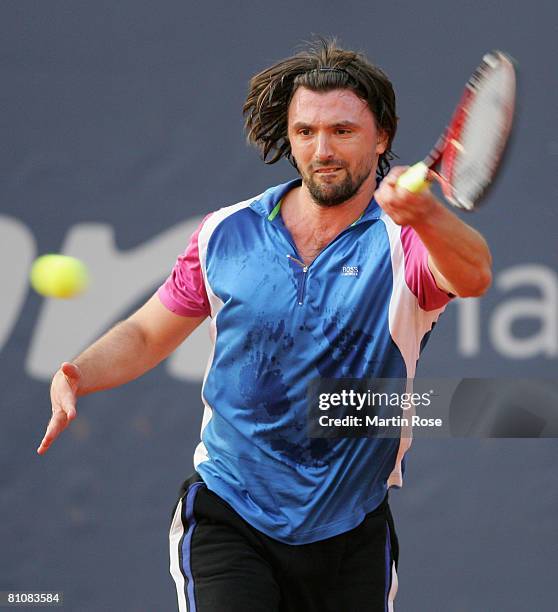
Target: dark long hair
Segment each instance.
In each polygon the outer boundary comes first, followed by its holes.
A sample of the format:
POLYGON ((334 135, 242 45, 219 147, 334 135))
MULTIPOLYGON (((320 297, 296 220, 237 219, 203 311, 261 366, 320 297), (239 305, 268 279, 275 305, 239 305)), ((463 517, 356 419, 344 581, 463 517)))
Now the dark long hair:
POLYGON ((397 157, 390 151, 397 126, 395 96, 392 84, 383 71, 369 62, 363 54, 343 49, 337 46, 336 40, 318 37, 315 42, 309 43, 308 48, 263 70, 252 78, 243 111, 248 142, 258 147, 265 163, 272 164, 285 157, 296 167, 288 137, 288 108, 296 89, 302 86, 314 91, 329 91, 337 89, 349 89, 366 102, 375 118, 378 129, 382 130, 388 137, 386 151, 379 156, 377 172, 380 179, 389 171, 391 159, 397 157))

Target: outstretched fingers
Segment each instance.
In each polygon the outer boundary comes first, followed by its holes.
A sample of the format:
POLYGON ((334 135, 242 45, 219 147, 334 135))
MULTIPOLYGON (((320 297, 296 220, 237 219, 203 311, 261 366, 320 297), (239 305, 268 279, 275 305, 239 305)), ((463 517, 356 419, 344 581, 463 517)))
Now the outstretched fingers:
POLYGON ((44 436, 37 450, 37 454, 44 454, 55 440, 77 415, 76 408, 77 395, 80 379, 80 370, 75 364, 64 362, 53 378, 50 392, 52 408, 52 415, 49 422, 44 436))
POLYGON ((63 410, 58 410, 54 412, 49 422, 44 436, 37 450, 37 454, 44 454, 54 441, 73 419, 76 415, 75 408, 73 410, 73 416, 71 416, 63 410))

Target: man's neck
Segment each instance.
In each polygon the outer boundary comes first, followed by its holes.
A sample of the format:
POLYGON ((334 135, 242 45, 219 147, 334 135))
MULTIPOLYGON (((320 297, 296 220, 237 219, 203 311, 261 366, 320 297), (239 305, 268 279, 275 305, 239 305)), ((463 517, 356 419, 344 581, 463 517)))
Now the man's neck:
POLYGON ((362 215, 372 198, 375 188, 375 179, 372 186, 363 184, 358 193, 350 199, 338 205, 332 206, 323 206, 316 203, 303 183, 301 187, 294 188, 285 195, 281 208, 281 214, 286 227, 290 231, 299 253, 306 264, 310 263, 336 236, 353 223, 362 215))
POLYGON ((340 204, 332 206, 324 206, 316 203, 304 183, 299 187, 288 192, 284 198, 281 210, 284 220, 289 219, 298 225, 302 224, 309 231, 327 231, 337 234, 359 218, 367 207, 375 191, 375 178, 371 185, 368 179, 361 187, 358 193, 348 200, 340 204))

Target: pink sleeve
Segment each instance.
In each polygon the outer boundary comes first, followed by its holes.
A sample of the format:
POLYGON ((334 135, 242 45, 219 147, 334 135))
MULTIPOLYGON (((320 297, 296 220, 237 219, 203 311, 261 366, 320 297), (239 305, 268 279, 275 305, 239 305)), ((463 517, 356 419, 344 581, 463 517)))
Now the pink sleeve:
POLYGON ((446 305, 454 296, 439 289, 433 276, 428 266, 428 253, 424 245, 414 230, 410 226, 406 226, 401 229, 401 240, 404 253, 405 263, 405 278, 407 286, 416 297, 421 308, 427 311, 438 309, 446 305))
POLYGON ((160 300, 171 311, 182 316, 197 317, 210 315, 210 308, 200 261, 198 243, 198 236, 205 222, 210 215, 207 215, 192 236, 184 253, 178 258, 170 275, 157 292, 160 300))

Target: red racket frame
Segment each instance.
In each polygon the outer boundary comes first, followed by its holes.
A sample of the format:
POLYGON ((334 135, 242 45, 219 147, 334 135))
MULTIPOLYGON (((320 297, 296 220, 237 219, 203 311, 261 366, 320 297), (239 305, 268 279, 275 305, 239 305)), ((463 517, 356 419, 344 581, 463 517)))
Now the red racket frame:
POLYGON ((500 165, 509 137, 512 128, 515 104, 515 70, 513 61, 509 56, 500 51, 494 51, 486 55, 467 83, 464 92, 444 133, 437 142, 427 157, 423 160, 425 165, 429 168, 428 180, 436 179, 440 184, 445 197, 455 206, 468 210, 473 209, 479 200, 483 197, 494 178, 500 165), (513 98, 511 98, 505 114, 505 121, 494 157, 495 161, 493 171, 486 183, 480 190, 470 208, 460 203, 455 194, 453 187, 453 173, 455 162, 461 147, 461 135, 469 113, 469 109, 475 98, 479 84, 483 82, 495 68, 492 64, 496 61, 502 64, 509 74, 514 86, 513 98), (439 172, 434 169, 437 165, 441 165, 439 172))

